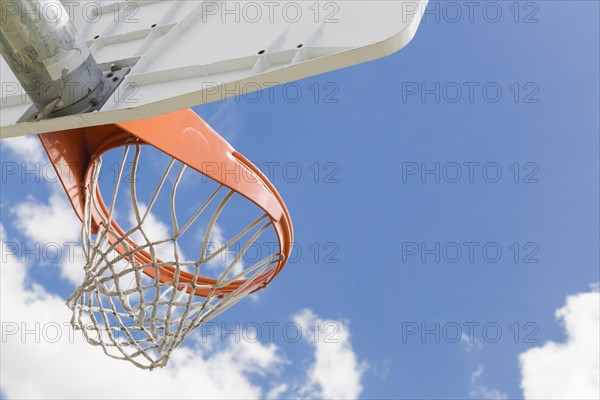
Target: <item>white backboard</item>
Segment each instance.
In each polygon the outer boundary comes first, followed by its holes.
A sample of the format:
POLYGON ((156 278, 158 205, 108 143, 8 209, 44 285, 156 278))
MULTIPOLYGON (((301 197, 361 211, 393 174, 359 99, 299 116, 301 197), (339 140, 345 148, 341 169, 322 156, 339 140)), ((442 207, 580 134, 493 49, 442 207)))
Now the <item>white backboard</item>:
POLYGON ((133 1, 63 0, 63 4, 98 63, 106 70, 113 64, 132 69, 100 111, 32 122, 17 122, 31 106, 29 99, 5 62, 1 60, 1 77, 2 81, 0 106, 1 138, 140 119, 247 93, 390 55, 408 44, 415 34, 428 0, 348 1, 181 1, 133 1))

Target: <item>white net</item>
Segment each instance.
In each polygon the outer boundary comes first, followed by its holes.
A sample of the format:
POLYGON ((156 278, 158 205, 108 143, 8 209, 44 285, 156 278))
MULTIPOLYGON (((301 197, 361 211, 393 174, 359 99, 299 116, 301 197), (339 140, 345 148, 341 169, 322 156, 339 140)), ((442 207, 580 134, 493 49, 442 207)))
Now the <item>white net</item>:
POLYGON ((278 246, 258 246, 259 240, 271 240, 269 244, 276 244, 274 228, 269 216, 256 205, 234 191, 211 180, 151 147, 132 144, 120 149, 122 153, 108 169, 108 176, 113 172, 114 180, 105 185, 113 190, 107 207, 102 200, 102 157, 93 162, 86 187, 85 215, 82 232, 82 242, 86 260, 84 281, 68 299, 67 304, 73 312, 72 324, 82 331, 88 343, 99 346, 111 357, 130 361, 140 368, 149 369, 165 366, 171 353, 194 329, 223 312, 251 293, 265 286, 275 274, 281 256, 278 246), (159 168, 165 171, 151 184, 145 172, 159 168), (162 221, 152 210, 168 210, 169 225, 162 221), (142 147, 149 154, 142 169, 142 147), (229 239, 224 239, 224 232, 235 232, 229 239), (240 215, 247 216, 248 221, 240 224, 240 215), (159 157, 167 157, 161 167, 159 157), (229 207, 233 209, 231 215, 226 214, 229 207), (185 201, 177 200, 180 194, 185 201))

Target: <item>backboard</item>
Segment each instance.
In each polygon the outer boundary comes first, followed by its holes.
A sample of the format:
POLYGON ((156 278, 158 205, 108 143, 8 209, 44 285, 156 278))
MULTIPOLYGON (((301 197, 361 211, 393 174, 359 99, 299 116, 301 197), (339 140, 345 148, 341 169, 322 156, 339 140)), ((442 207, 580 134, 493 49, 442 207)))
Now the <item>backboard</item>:
MULTIPOLYGON (((31 107, 30 100, 5 61, 1 60, 0 136, 4 138, 142 119, 251 92, 390 55, 408 44, 415 34, 428 0, 347 1, 134 1, 62 0, 70 17, 103 71, 109 71, 112 65, 131 70, 99 111, 31 122, 18 122, 31 107)), ((52 15, 46 10, 40 10, 42 15, 52 15)))

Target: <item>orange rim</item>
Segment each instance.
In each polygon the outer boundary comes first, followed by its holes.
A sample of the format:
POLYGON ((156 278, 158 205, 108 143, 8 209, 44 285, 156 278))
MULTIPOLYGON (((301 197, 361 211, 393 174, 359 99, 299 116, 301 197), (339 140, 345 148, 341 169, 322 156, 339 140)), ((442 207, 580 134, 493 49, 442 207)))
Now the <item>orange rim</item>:
MULTIPOLYGON (((188 109, 148 119, 87 128, 41 134, 40 139, 51 161, 77 215, 83 222, 86 191, 91 179, 91 168, 95 161, 109 150, 129 145, 132 141, 153 146, 202 174, 238 193, 262 209, 269 217, 277 235, 279 246, 279 259, 275 266, 254 279, 248 289, 253 292, 266 287, 283 269, 292 251, 293 233, 290 215, 280 195, 272 184, 261 171, 242 155, 234 150, 230 145, 191 110, 188 109), (255 179, 238 179, 238 175, 218 174, 207 168, 216 164, 224 167, 227 172, 237 167, 246 174, 251 174, 255 179)), ((247 280, 242 278, 220 288, 214 288, 217 279, 200 276, 195 279, 196 285, 213 286, 213 289, 195 288, 194 295, 206 297, 212 293, 216 296, 221 296, 239 289, 247 280)), ((116 221, 112 220, 109 227, 119 236, 109 235, 109 242, 121 255, 128 252, 123 243, 134 250, 139 246, 128 237, 116 221)), ((174 282, 177 271, 176 266, 144 267, 145 274, 164 283, 174 282)), ((96 195, 101 214, 92 212, 92 232, 96 234, 105 227, 102 221, 107 220, 109 212, 98 189, 96 195)), ((133 253, 138 265, 153 264, 151 255, 145 250, 138 250, 133 253)), ((190 285, 194 280, 194 274, 179 270, 178 282, 190 285)), ((182 285, 179 289, 191 292, 192 288, 182 285)))

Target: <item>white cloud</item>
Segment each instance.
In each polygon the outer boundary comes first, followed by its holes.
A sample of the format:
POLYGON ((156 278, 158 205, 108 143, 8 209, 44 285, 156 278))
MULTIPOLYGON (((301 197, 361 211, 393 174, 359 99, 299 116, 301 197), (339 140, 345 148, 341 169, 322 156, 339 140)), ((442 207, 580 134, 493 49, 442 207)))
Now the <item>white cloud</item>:
POLYGON ((520 355, 519 359, 521 367, 522 380, 521 385, 525 398, 530 399, 600 399, 600 346, 599 342, 600 332, 600 294, 594 287, 592 292, 582 293, 567 297, 566 305, 556 311, 556 318, 563 321, 567 339, 565 343, 547 342, 543 346, 530 349, 520 355))
POLYGON ((471 398, 486 400, 504 400, 508 399, 508 396, 496 389, 487 387, 480 382, 482 376, 485 368, 481 365, 471 374, 471 386, 472 388, 469 394, 471 398))
POLYGON ((35 134, 30 136, 24 136, 7 139, 2 139, 2 145, 26 162, 31 162, 38 163, 49 162, 39 139, 35 134))
MULTIPOLYGON (((487 386, 482 379, 484 372, 484 365, 478 364, 477 368, 471 373, 470 380, 470 384, 471 388, 468 396, 475 399, 490 400, 505 400, 509 397, 504 393, 497 389, 487 386)), ((461 337, 461 340, 466 350, 473 362, 478 362, 480 353, 484 347, 481 341, 474 337, 463 333, 461 337)))
MULTIPOLYGON (((82 283, 84 274, 83 269, 84 261, 80 246, 76 245, 80 240, 81 223, 75 214, 64 194, 55 192, 51 194, 47 204, 43 203, 32 197, 28 197, 25 201, 21 202, 11 210, 16 215, 15 226, 27 237, 28 241, 38 244, 40 247, 49 248, 48 244, 56 244, 60 251, 60 262, 59 266, 62 277, 75 284, 82 283)), ((56 254, 52 253, 46 261, 53 261, 56 254)), ((41 251, 42 256, 45 251, 41 251)))
POLYGON ((468 335, 463 332, 462 334, 461 332, 461 341, 464 345, 468 353, 472 353, 473 355, 477 356, 480 351, 481 351, 483 347, 482 343, 473 336, 468 335))
POLYGON ((322 320, 311 311, 306 309, 291 318, 300 326, 303 332, 309 332, 317 326, 319 335, 317 339, 309 335, 303 335, 307 342, 314 346, 315 352, 315 361, 308 371, 306 384, 300 390, 300 396, 312 398, 339 399, 357 399, 363 390, 361 379, 367 366, 364 362, 360 362, 351 345, 348 325, 344 321, 322 320))
POLYGON ((266 399, 271 400, 275 400, 283 398, 284 394, 288 391, 289 387, 287 384, 278 384, 273 387, 268 391, 266 395, 266 399))
POLYGON ((47 204, 45 204, 30 196, 12 209, 16 217, 15 226, 25 234, 31 240, 43 242, 52 242, 61 243, 73 240, 77 240, 80 230, 81 224, 64 195, 56 194, 51 195, 47 204))

